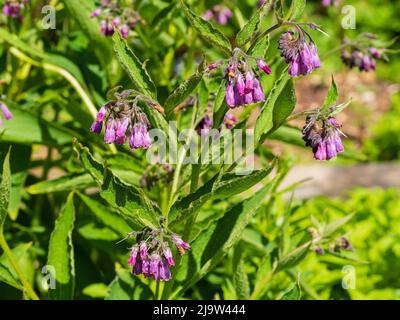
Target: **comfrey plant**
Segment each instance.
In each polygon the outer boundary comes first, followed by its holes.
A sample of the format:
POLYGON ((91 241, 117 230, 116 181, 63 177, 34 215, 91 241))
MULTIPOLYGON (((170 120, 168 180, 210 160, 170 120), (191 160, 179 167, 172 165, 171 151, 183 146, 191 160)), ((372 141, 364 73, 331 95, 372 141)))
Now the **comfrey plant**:
MULTIPOLYGON (((0 101, 0 110, 3 114, 5 119, 7 120, 11 120, 12 118, 12 114, 8 107, 7 106, 4 102, 0 101)), ((0 113, 0 127, 2 126, 3 122, 1 115, 0 113)))
POLYGON ((376 69, 376 60, 383 60, 388 61, 388 57, 386 53, 389 53, 391 50, 385 47, 385 42, 379 40, 375 35, 367 33, 363 33, 358 36, 355 40, 351 40, 347 37, 343 39, 343 43, 341 53, 341 58, 344 64, 351 68, 357 68, 361 71, 366 71, 364 72, 372 71, 376 69))
POLYGON ((132 272, 136 275, 143 274, 146 278, 150 277, 158 281, 167 281, 171 279, 170 267, 175 265, 172 252, 170 248, 170 244, 174 243, 180 255, 184 255, 186 250, 190 250, 190 245, 184 241, 182 239, 179 235, 168 232, 162 227, 159 229, 153 229, 145 228, 140 231, 130 233, 128 237, 136 237, 136 243, 132 246, 128 263, 132 268, 132 272))
POLYGON ((90 16, 93 18, 97 16, 100 20, 101 28, 101 32, 106 36, 113 36, 115 28, 120 31, 122 38, 127 38, 129 35, 129 31, 135 29, 138 23, 140 23, 142 20, 139 14, 134 10, 128 6, 124 7, 120 5, 119 1, 115 0, 101 0, 100 6, 93 11, 90 16))
MULTIPOLYGON (((232 56, 224 71, 224 77, 226 85, 226 102, 229 107, 233 108, 263 101, 265 100, 265 95, 261 83, 260 78, 253 66, 255 63, 259 69, 269 75, 272 71, 263 59, 258 59, 247 55, 240 48, 234 48, 232 56)), ((209 66, 209 69, 214 69, 216 65, 215 63, 209 66)))
MULTIPOLYGON (((15 250, 4 250, 6 255, 28 251, 33 240, 39 249, 22 255, 26 265, 54 266, 57 282, 55 288, 38 294, 44 298, 103 297, 109 299, 186 299, 195 298, 268 299, 281 297, 304 282, 291 278, 307 264, 299 265, 309 254, 350 251, 351 241, 334 233, 352 216, 333 222, 320 211, 321 223, 307 213, 297 215, 298 206, 286 201, 280 185, 291 165, 269 145, 272 140, 309 148, 309 158, 332 161, 336 156, 352 157, 340 113, 349 103, 339 103, 336 85, 333 81, 325 100, 318 108, 295 113, 298 75, 319 79, 329 71, 317 52, 319 28, 310 22, 302 23, 305 1, 260 1, 260 7, 231 1, 232 19, 223 27, 229 37, 219 30, 219 25, 202 17, 204 7, 201 1, 155 1, 101 1, 93 13, 78 0, 60 0, 58 24, 67 28, 56 28, 50 41, 41 30, 29 29, 30 19, 26 19, 18 35, 12 34, 15 23, 9 18, 0 33, 5 50, 0 50, 2 77, 7 85, 7 98, 0 98, 0 119, 14 119, 0 128, 1 152, 12 142, 11 152, 5 157, 0 186, 0 246, 17 234, 23 234, 27 242, 15 250), (133 42, 127 35, 137 22, 139 13, 145 19, 133 42), (31 163, 32 146, 42 145, 47 154, 31 163), (25 232, 31 216, 35 231, 41 221, 45 222, 44 234, 25 232), (92 276, 75 276, 74 262, 92 276), (66 174, 61 177, 50 177, 53 168, 66 174), (138 15, 128 13, 136 3, 138 15), (40 165, 43 169, 39 174, 30 172, 40 165), (35 40, 30 47, 22 44, 31 38, 35 40), (313 225, 317 231, 314 235, 306 230, 313 225), (11 113, 4 102, 13 101, 11 113), (290 123, 295 117, 306 123, 290 123), (64 194, 66 199, 64 206, 58 202, 64 194), (286 290, 286 284, 295 283, 291 290, 286 290), (104 99, 106 87, 113 88, 104 99), (107 38, 97 31, 101 23, 103 32, 107 38), (56 56, 64 48, 65 56, 56 56), (280 290, 271 290, 276 282, 280 290), (124 242, 117 241, 128 234, 124 242), (24 228, 15 229, 22 222, 24 228), (18 209, 24 212, 20 219, 18 209), (47 231, 54 224, 53 232, 47 231)), ((17 281, 11 277, 8 282, 30 299, 38 298, 31 281, 17 281)), ((374 59, 387 53, 385 46, 374 43, 356 48, 374 59)), ((33 1, 32 19, 38 11, 41 1, 33 1)), ((222 17, 213 17, 223 24, 230 14, 225 12, 222 17)), ((35 278, 43 275, 35 268, 35 278)), ((213 8, 215 12, 221 13, 221 7, 213 8)))
POLYGON ((310 73, 315 69, 321 66, 317 48, 308 33, 296 23, 297 36, 294 30, 287 31, 280 36, 279 43, 279 48, 281 51, 281 56, 284 57, 289 66, 288 72, 292 76, 296 77, 302 75, 306 75, 310 73), (308 36, 309 41, 306 40, 308 36))
POLYGON ((29 3, 29 0, 5 0, 4 2, 3 9, 3 13, 5 16, 17 19, 21 21, 23 20, 23 12, 29 3))
POLYGON ((127 137, 127 133, 129 136, 129 145, 131 149, 148 148, 151 144, 151 139, 148 132, 150 125, 150 123, 146 115, 138 104, 139 102, 146 103, 152 107, 157 106, 157 103, 145 96, 133 90, 125 90, 120 93, 114 91, 115 100, 106 103, 99 111, 96 118, 91 127, 92 133, 100 134, 104 123, 105 129, 104 142, 108 144, 115 143, 121 145, 125 144, 127 137))

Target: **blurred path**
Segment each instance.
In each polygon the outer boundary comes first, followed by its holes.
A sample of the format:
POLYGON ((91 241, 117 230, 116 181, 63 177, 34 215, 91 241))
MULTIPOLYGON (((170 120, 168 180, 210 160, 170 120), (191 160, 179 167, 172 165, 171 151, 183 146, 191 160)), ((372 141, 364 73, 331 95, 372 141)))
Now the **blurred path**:
POLYGON ((379 186, 384 188, 393 187, 400 187, 400 163, 381 163, 377 164, 365 164, 350 166, 328 166, 323 164, 319 165, 296 166, 291 170, 281 186, 281 189, 285 188, 296 182, 305 179, 310 179, 297 187, 295 191, 295 197, 302 199, 319 195, 336 196, 340 196, 344 195, 350 190, 357 186, 370 188, 379 186))

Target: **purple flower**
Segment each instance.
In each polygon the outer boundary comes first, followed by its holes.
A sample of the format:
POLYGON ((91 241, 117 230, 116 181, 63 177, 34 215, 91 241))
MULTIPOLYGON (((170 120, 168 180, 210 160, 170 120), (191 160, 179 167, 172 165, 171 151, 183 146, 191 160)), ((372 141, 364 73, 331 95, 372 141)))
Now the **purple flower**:
POLYGON ((161 259, 160 255, 156 254, 154 254, 151 256, 150 263, 150 273, 154 278, 156 280, 160 280, 160 265, 161 259))
POLYGON ((120 28, 119 30, 121 34, 122 37, 126 39, 127 37, 128 39, 129 34, 129 30, 130 30, 128 25, 127 24, 123 24, 120 28))
POLYGON ((245 87, 246 93, 249 93, 253 91, 254 85, 254 79, 253 75, 249 70, 246 74, 246 78, 245 87))
POLYGON ((143 260, 146 256, 147 257, 148 250, 147 245, 145 241, 142 241, 139 248, 140 254, 140 256, 143 260))
POLYGON ((270 68, 264 60, 260 59, 258 59, 257 62, 257 66, 267 74, 270 75, 272 72, 270 68))
POLYGON ((90 131, 96 134, 100 134, 102 130, 103 122, 95 121, 94 121, 91 126, 90 131))
POLYGON ((133 266, 133 270, 132 270, 135 275, 143 274, 142 273, 142 261, 140 257, 141 256, 138 256, 136 262, 133 266))
POLYGON ((131 148, 134 149, 142 148, 146 149, 150 147, 151 143, 151 139, 146 126, 141 123, 137 123, 131 128, 129 144, 131 148))
POLYGON ((128 128, 129 124, 129 119, 127 118, 123 118, 121 119, 117 119, 116 122, 116 131, 115 135, 116 137, 115 142, 120 145, 121 145, 125 144, 126 140, 126 132, 128 128))
POLYGON ((23 0, 24 1, 18 0, 6 0, 4 1, 3 12, 4 16, 5 16, 17 19, 21 21, 23 20, 23 15, 22 17, 21 12, 26 5, 27 5, 29 1, 23 0))
POLYGON ((109 118, 106 123, 105 135, 104 140, 106 144, 109 144, 114 143, 115 139, 115 120, 111 118, 109 118))
POLYGON ((229 107, 235 107, 235 98, 234 89, 233 85, 227 82, 226 85, 226 103, 227 103, 229 107))
POLYGON ((311 60, 312 62, 313 68, 319 68, 321 66, 321 62, 318 54, 318 50, 314 42, 311 42, 310 45, 311 60))
POLYGON ((133 245, 135 246, 132 246, 131 252, 128 262, 129 265, 134 266, 135 266, 137 259, 138 251, 139 249, 137 245, 133 245))
POLYGON ((171 237, 172 240, 177 247, 181 252, 185 250, 189 250, 190 249, 190 245, 184 241, 182 239, 179 235, 175 234, 174 233, 171 237))
POLYGON ((298 38, 294 38, 294 32, 290 30, 282 34, 279 40, 279 47, 281 54, 289 65, 289 69, 288 72, 291 76, 296 77, 302 75, 306 75, 310 73, 315 69, 320 67, 321 65, 320 59, 319 59, 317 47, 313 41, 311 41, 308 44, 304 38, 305 33, 299 26, 299 34, 298 38))
POLYGON ((326 7, 333 5, 335 6, 339 6, 340 2, 340 0, 322 0, 322 5, 326 7))
POLYGON ((216 5, 211 9, 209 9, 204 12, 202 16, 203 19, 208 20, 214 19, 216 22, 222 25, 226 25, 228 22, 229 18, 233 15, 231 10, 228 8, 224 6, 220 5, 216 5))
POLYGON ((373 47, 369 49, 369 51, 373 57, 378 59, 381 58, 381 54, 382 55, 380 51, 377 48, 373 47))
POLYGON ((258 8, 262 8, 267 2, 267 0, 259 0, 257 4, 258 8))
POLYGON ((8 109, 7 105, 1 102, 0 105, 0 109, 3 113, 6 120, 11 120, 12 118, 12 114, 10 110, 8 109))
POLYGON ((207 115, 205 115, 200 121, 197 125, 195 129, 197 133, 201 136, 207 136, 210 132, 212 128, 213 124, 213 123, 209 116, 207 115))
POLYGON ((307 118, 306 123, 303 129, 303 138, 306 142, 306 146, 311 146, 313 150, 315 159, 318 160, 329 160, 335 157, 339 153, 344 151, 343 143, 340 137, 341 133, 339 129, 341 126, 334 117, 329 117, 328 119, 324 118, 321 119, 322 125, 318 124, 316 119, 307 118))
POLYGON ((238 120, 236 116, 230 113, 227 113, 224 118, 224 123, 227 129, 230 130, 237 124, 238 120))
POLYGON ((238 92, 240 96, 243 96, 245 93, 245 83, 242 74, 239 74, 236 78, 236 87, 238 92))
POLYGON ((172 254, 171 249, 167 246, 165 246, 163 252, 165 258, 170 266, 174 266, 175 265, 172 254))
POLYGON ((254 83, 254 84, 253 96, 254 102, 258 102, 263 101, 265 100, 265 96, 260 81, 259 81, 256 79, 254 83))
POLYGON ((96 8, 92 13, 91 11, 90 17, 98 17, 102 12, 102 8, 96 8))
POLYGON ((166 259, 162 258, 160 262, 159 263, 159 280, 162 281, 169 281, 171 278, 170 266, 166 259))

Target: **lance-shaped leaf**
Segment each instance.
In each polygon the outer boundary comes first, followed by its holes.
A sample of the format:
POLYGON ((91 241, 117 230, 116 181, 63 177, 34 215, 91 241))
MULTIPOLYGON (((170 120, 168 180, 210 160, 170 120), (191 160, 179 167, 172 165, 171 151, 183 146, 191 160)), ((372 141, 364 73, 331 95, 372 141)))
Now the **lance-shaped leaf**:
POLYGON ((256 213, 258 208, 261 206, 270 189, 270 184, 260 189, 254 196, 238 204, 231 209, 218 221, 200 234, 192 244, 191 249, 188 254, 182 258, 181 266, 176 277, 177 282, 181 284, 183 292, 198 281, 214 267, 240 239, 245 228, 256 213))
MULTIPOLYGON (((12 174, 11 177, 11 185, 10 200, 8 208, 8 212, 11 219, 15 221, 18 216, 19 208, 21 200, 22 195, 24 191, 24 186, 28 173, 32 149, 32 147, 18 144, 14 144, 12 149, 13 151, 10 157, 10 166, 12 174)), ((2 145, 0 145, 0 153, 5 155, 10 145, 5 143, 2 145)))
POLYGON ((139 277, 134 277, 126 270, 122 269, 116 271, 117 275, 115 279, 111 283, 108 288, 106 300, 148 300, 153 298, 153 294, 149 287, 141 281, 139 277))
POLYGON ((131 231, 131 229, 123 219, 122 217, 117 214, 114 210, 110 210, 110 208, 100 203, 92 198, 81 193, 77 193, 78 195, 84 203, 97 218, 106 226, 112 229, 120 234, 125 234, 131 231))
POLYGON ((103 185, 104 177, 104 171, 105 169, 101 163, 100 163, 95 159, 94 159, 89 150, 87 147, 83 147, 75 138, 73 142, 74 149, 78 155, 81 161, 83 166, 88 173, 89 173, 99 186, 103 185))
POLYGON ((242 47, 248 43, 256 34, 259 28, 263 15, 263 10, 261 9, 259 10, 258 10, 243 27, 238 33, 236 37, 236 43, 238 47, 242 47))
POLYGON ((286 119, 292 112, 296 103, 293 81, 285 71, 277 81, 276 81, 267 98, 256 121, 255 130, 255 141, 262 143, 268 134, 269 134, 276 130, 286 119))
POLYGON ((20 110, 16 108, 12 108, 13 116, 13 121, 4 121, 4 122, 0 130, 2 131, 1 140, 7 142, 12 142, 26 145, 37 144, 41 144, 51 146, 58 148, 63 145, 70 144, 71 140, 74 135, 79 136, 76 132, 72 132, 56 124, 45 121, 37 116, 26 111, 20 110))
POLYGON ((329 108, 330 107, 335 103, 338 98, 338 90, 335 82, 333 76, 332 77, 332 82, 325 99, 323 105, 321 109, 322 112, 326 112, 329 108))
POLYGON ((41 194, 66 191, 85 189, 86 188, 96 186, 96 184, 92 176, 88 173, 83 174, 71 174, 60 177, 55 179, 42 181, 38 183, 31 185, 27 188, 27 192, 34 195, 41 194))
POLYGON ((292 1, 288 14, 289 17, 288 20, 294 20, 300 17, 303 13, 306 7, 306 0, 292 0, 291 3, 292 1))
POLYGON ((107 172, 100 196, 119 212, 124 219, 133 229, 137 229, 146 226, 154 228, 159 225, 159 216, 150 200, 142 190, 129 185, 123 183, 109 172, 107 172))
POLYGON ((131 79, 138 90, 147 95, 155 99, 157 98, 156 88, 146 69, 144 65, 137 57, 134 53, 129 47, 127 43, 122 37, 119 32, 116 31, 112 37, 114 44, 114 49, 116 53, 118 59, 120 63, 131 79))
POLYGON ((56 284, 56 288, 49 291, 51 299, 72 299, 74 294, 75 278, 75 268, 73 247, 72 240, 72 231, 74 227, 75 215, 75 210, 73 200, 73 193, 70 193, 68 197, 65 205, 62 209, 55 223, 55 226, 50 238, 47 265, 54 268, 56 284))
POLYGON ((182 199, 176 202, 172 208, 169 217, 173 224, 182 219, 186 219, 199 210, 204 203, 210 200, 228 198, 246 191, 261 181, 271 172, 274 165, 271 165, 269 168, 262 170, 255 171, 248 175, 240 176, 230 173, 225 174, 221 177, 217 174, 205 184, 195 192, 190 194, 182 199))
POLYGON ((187 6, 183 0, 181 0, 181 4, 185 14, 189 22, 193 27, 197 31, 201 37, 211 45, 216 47, 222 50, 227 57, 231 55, 232 48, 230 43, 226 36, 217 29, 213 27, 211 23, 205 20, 198 16, 187 6))
POLYGON ((3 163, 3 167, 2 178, 0 186, 0 229, 2 229, 2 227, 7 216, 10 198, 11 188, 11 183, 10 158, 10 148, 7 153, 3 163))
POLYGON ((203 76, 205 68, 205 59, 203 59, 197 70, 195 74, 194 74, 188 79, 179 84, 168 97, 165 102, 165 109, 167 114, 170 114, 176 106, 183 102, 196 88, 200 82, 203 76))

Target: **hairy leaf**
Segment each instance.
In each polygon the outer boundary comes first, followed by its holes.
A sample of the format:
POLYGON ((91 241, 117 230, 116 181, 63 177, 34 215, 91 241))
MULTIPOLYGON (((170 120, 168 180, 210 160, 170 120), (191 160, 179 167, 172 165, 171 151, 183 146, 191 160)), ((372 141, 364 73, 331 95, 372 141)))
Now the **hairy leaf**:
POLYGON ((47 265, 53 267, 55 272, 56 288, 49 291, 51 299, 73 299, 75 282, 75 269, 74 254, 72 240, 72 231, 74 227, 75 215, 75 210, 73 200, 74 193, 70 193, 65 204, 56 220, 54 229, 50 237, 47 265))

